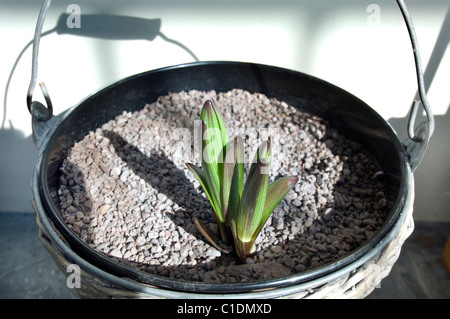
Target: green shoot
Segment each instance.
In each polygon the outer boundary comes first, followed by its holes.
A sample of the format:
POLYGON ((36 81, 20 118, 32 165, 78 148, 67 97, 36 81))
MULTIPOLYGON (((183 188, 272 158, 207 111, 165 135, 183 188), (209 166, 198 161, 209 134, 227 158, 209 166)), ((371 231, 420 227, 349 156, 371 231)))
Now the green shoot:
MULTIPOLYGON (((220 236, 222 241, 229 244, 233 243, 238 256, 242 261, 256 253, 255 241, 275 208, 298 181, 298 177, 283 177, 269 185, 269 173, 271 158, 271 138, 260 146, 251 165, 247 178, 244 184, 244 147, 242 139, 238 136, 230 142, 222 115, 218 112, 212 100, 208 100, 204 104, 201 114, 202 126, 202 168, 186 162, 187 166, 200 183, 211 204, 213 217, 219 226, 220 236)), ((194 219, 195 224, 207 240, 215 247, 222 250, 218 243, 219 236, 212 234, 200 220, 194 219)))

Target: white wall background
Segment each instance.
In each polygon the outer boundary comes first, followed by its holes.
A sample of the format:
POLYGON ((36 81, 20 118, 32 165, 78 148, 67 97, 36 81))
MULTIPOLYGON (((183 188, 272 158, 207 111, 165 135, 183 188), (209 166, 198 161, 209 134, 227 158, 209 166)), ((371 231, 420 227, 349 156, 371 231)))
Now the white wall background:
MULTIPOLYGON (((290 68, 324 79, 352 93, 374 108, 386 119, 406 117, 417 88, 414 63, 409 37, 399 10, 394 0, 337 0, 333 1, 313 0, 253 0, 249 1, 229 0, 160 0, 156 1, 86 0, 53 0, 44 27, 44 31, 54 28, 59 16, 65 12, 70 4, 76 4, 83 14, 113 14, 161 20, 161 33, 183 45, 175 45, 159 36, 152 40, 109 40, 51 33, 41 39, 38 81, 44 81, 51 96, 56 114, 74 105, 100 88, 129 75, 165 66, 194 61, 193 57, 183 46, 187 48, 201 60, 226 60, 254 62, 290 68)), ((37 157, 37 150, 31 142, 31 118, 27 110, 25 101, 31 73, 31 46, 25 47, 32 39, 41 2, 34 0, 0 0, 0 38, 2 42, 0 65, 0 96, 3 106, 0 111, 0 212, 31 212, 29 182, 37 157)), ((448 47, 450 28, 450 0, 406 0, 417 31, 424 69, 432 56, 428 75, 433 75, 428 98, 438 122, 435 135, 445 136, 448 132, 448 109, 450 102, 450 53, 448 47)), ((427 213, 417 215, 420 220, 450 220, 450 192, 448 163, 450 159, 449 145, 446 139, 437 137, 431 144, 425 160, 416 172, 416 206, 427 213)), ((406 119, 392 121, 401 128, 406 119)), ((40 90, 36 87, 35 98, 39 98, 40 90)), ((405 130, 398 134, 405 138, 405 130)))

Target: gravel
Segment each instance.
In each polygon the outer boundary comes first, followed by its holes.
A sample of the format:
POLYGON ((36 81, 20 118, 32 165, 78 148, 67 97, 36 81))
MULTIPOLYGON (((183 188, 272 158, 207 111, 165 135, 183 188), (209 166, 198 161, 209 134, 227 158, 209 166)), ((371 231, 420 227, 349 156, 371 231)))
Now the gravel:
POLYGON ((134 113, 124 113, 100 127, 75 144, 61 167, 60 187, 58 193, 61 211, 67 225, 85 242, 98 251, 123 264, 158 275, 178 279, 208 282, 244 282, 282 277, 314 268, 329 263, 350 253, 372 237, 384 222, 386 201, 384 193, 383 172, 369 153, 360 145, 347 139, 325 122, 322 118, 301 112, 284 102, 268 98, 262 94, 254 94, 238 89, 223 93, 195 91, 172 93, 134 113), (259 144, 271 136, 273 148, 270 181, 288 175, 299 176, 299 181, 278 206, 258 237, 256 254, 241 265, 233 254, 225 254, 206 243, 192 221, 195 216, 214 230, 217 226, 211 219, 211 207, 199 183, 186 167, 185 161, 200 165, 195 134, 202 105, 207 98, 213 98, 221 109, 230 138, 240 134, 245 140, 246 160, 252 159, 259 144))

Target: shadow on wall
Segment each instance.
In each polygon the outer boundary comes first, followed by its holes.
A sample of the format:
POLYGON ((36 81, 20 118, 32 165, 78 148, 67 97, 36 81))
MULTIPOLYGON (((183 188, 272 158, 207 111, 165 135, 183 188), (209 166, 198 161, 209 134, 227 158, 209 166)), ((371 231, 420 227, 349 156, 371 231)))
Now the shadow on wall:
MULTIPOLYGON (((14 129, 10 122, 11 129, 5 129, 8 108, 7 104, 9 87, 16 68, 22 56, 32 45, 33 40, 30 40, 24 47, 18 55, 8 77, 5 87, 3 103, 3 118, 1 123, 0 142, 2 149, 0 156, 0 212, 31 212, 32 208, 28 202, 24 204, 24 198, 32 198, 29 183, 37 157, 38 151, 34 145, 31 137, 27 138, 19 131, 14 129), (28 172, 28 178, 24 178, 24 171, 28 172)), ((161 32, 161 19, 147 19, 116 15, 98 14, 87 14, 79 16, 83 23, 83 28, 69 28, 67 23, 70 19, 69 14, 61 14, 55 27, 41 34, 41 38, 54 33, 114 40, 132 40, 139 39, 152 41, 158 36, 164 40, 179 47, 187 52, 195 61, 199 61, 198 57, 185 45, 168 37, 161 32)), ((23 108, 27 107, 24 102, 23 108)))
MULTIPOLYGON (((86 14, 78 16, 83 22, 83 28, 70 27, 71 16, 65 13, 60 15, 56 27, 42 33, 40 37, 44 37, 55 32, 58 34, 68 34, 78 36, 112 40, 145 40, 152 41, 158 36, 165 41, 175 45, 186 51, 195 61, 199 61, 198 57, 186 46, 182 43, 168 37, 161 32, 161 19, 148 19, 133 17, 116 15, 98 14, 86 14)), ((10 72, 5 88, 3 104, 3 120, 1 124, 2 130, 5 126, 7 107, 8 92, 12 77, 21 58, 28 48, 32 46, 33 40, 30 40, 21 51, 17 57, 10 72)))

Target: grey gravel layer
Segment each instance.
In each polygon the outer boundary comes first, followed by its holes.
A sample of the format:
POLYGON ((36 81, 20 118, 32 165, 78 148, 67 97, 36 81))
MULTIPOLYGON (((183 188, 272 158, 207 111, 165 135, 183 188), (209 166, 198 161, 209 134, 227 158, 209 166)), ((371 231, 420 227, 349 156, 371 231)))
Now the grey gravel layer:
POLYGON ((170 94, 134 113, 124 113, 99 128, 74 145, 61 168, 59 198, 62 214, 68 226, 85 242, 98 251, 120 262, 138 269, 166 277, 208 282, 242 282, 280 277, 314 268, 333 261, 350 253, 371 238, 384 221, 386 201, 383 191, 383 173, 367 151, 356 143, 346 139, 319 117, 303 113, 282 101, 236 89, 225 93, 191 91, 170 94), (300 180, 278 206, 257 239, 257 253, 241 266, 233 254, 225 254, 206 243, 194 225, 192 218, 197 217, 216 231, 218 226, 211 220, 211 207, 199 183, 185 166, 185 161, 200 165, 200 158, 196 150, 196 130, 202 104, 209 98, 215 99, 225 119, 230 138, 238 134, 245 138, 246 160, 251 159, 259 144, 270 135, 273 143, 270 181, 286 175, 297 175, 300 180))

